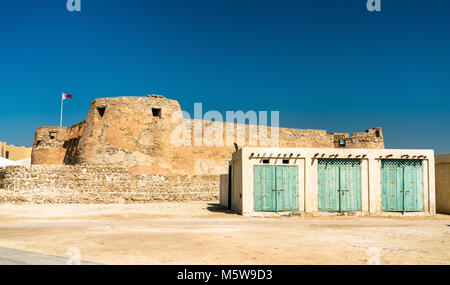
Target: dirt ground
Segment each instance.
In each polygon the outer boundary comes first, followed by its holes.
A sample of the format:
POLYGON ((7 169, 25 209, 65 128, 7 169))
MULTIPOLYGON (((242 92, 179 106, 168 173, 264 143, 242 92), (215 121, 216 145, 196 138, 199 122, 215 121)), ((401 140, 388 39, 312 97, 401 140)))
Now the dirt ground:
POLYGON ((79 248, 83 260, 105 264, 361 264, 374 263, 389 264, 450 264, 450 215, 439 215, 432 217, 284 217, 270 218, 244 217, 224 211, 216 203, 208 202, 163 203, 100 205, 0 205, 0 247, 29 251, 44 254, 67 257, 68 248, 79 248))

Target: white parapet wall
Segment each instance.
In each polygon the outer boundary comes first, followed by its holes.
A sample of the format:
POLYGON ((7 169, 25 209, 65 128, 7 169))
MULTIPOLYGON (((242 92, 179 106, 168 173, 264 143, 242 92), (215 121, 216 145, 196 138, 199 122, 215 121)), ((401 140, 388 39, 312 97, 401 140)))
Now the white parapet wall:
MULTIPOLYGON (((232 160, 231 197, 231 209, 244 215, 268 215, 291 214, 326 215, 336 215, 340 214, 396 216, 434 215, 436 211, 435 192, 435 166, 433 150, 389 149, 305 148, 258 148, 244 147, 233 154, 232 160), (358 210, 344 211, 327 211, 319 210, 319 183, 326 183, 319 178, 319 161, 324 159, 354 159, 358 160, 358 176, 357 183, 361 183, 358 210), (255 196, 254 189, 255 183, 254 170, 256 165, 277 166, 295 166, 296 195, 298 209, 294 211, 255 211, 255 196), (419 197, 421 210, 405 211, 406 206, 403 204, 403 211, 396 210, 382 209, 382 175, 381 166, 386 160, 405 162, 412 161, 420 163, 420 178, 419 182, 409 181, 407 183, 419 183, 421 188, 420 192, 423 197, 419 197)), ((399 184, 392 187, 403 193, 403 184, 399 184)))

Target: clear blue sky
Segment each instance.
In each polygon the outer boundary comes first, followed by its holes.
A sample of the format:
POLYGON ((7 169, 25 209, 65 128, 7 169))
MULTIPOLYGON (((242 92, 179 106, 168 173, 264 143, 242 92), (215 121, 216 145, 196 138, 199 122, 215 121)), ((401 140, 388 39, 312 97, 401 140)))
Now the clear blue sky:
POLYGON ((201 102, 206 110, 279 110, 281 127, 326 129, 330 132, 355 132, 378 126, 383 127, 387 148, 434 148, 438 154, 450 152, 450 0, 382 0, 382 13, 368 13, 365 0, 298 0, 294 1, 238 0, 82 0, 82 12, 67 12, 65 0, 29 0, 1 1, 0 7, 0 140, 14 144, 31 146, 36 126, 59 125, 60 99, 62 91, 70 92, 75 98, 65 105, 65 125, 71 125, 85 119, 91 101, 97 97, 138 96, 154 93, 178 100, 184 110, 192 112, 194 102, 201 102))

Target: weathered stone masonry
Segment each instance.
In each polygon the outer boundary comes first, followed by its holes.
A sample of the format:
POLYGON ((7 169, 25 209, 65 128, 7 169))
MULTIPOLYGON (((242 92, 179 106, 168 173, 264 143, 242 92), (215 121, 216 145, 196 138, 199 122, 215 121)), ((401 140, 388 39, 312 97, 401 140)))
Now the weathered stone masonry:
POLYGON ((274 128, 234 123, 228 123, 183 119, 181 108, 178 102, 158 95, 144 97, 129 97, 101 98, 93 101, 86 120, 71 127, 41 127, 37 129, 32 154, 32 165, 80 165, 126 167, 137 173, 187 175, 213 174, 217 175, 227 173, 229 161, 234 150, 233 141, 240 147, 249 146, 265 146, 258 136, 249 131, 256 129, 266 131, 268 139, 278 135, 279 147, 306 147, 329 148, 337 147, 340 139, 346 140, 345 148, 359 148, 384 149, 384 141, 381 128, 370 129, 360 133, 328 133, 324 130, 274 128), (174 138, 181 134, 183 144, 173 144, 174 138), (201 145, 195 145, 194 140, 199 137, 204 140, 201 145), (244 136, 237 136, 242 131, 246 132, 244 136), (186 133, 191 135, 187 138, 183 137, 186 133), (229 137, 232 143, 225 143, 229 137), (204 134, 215 133, 212 137, 204 134), (214 132, 218 129, 224 132, 214 132))
POLYGON ((228 164, 235 149, 233 143, 243 146, 264 146, 265 142, 257 134, 249 131, 257 129, 267 134, 267 140, 278 136, 279 145, 285 147, 311 147, 328 148, 338 147, 339 139, 345 139, 345 148, 384 148, 384 141, 381 128, 370 129, 360 133, 328 133, 324 130, 308 130, 267 127, 234 123, 227 123, 184 119, 179 102, 157 95, 152 95, 145 97, 121 97, 96 99, 92 103, 86 120, 70 127, 41 127, 37 129, 33 146, 31 167, 10 167, 0 171, 0 203, 136 203, 154 201, 215 200, 219 199, 220 180, 219 176, 228 173, 228 164), (201 146, 195 143, 200 136, 202 142, 201 146), (231 137, 231 144, 226 142, 231 137), (212 136, 204 135, 213 132, 212 136))
POLYGON ((141 203, 155 201, 215 200, 219 199, 219 176, 215 175, 160 175, 132 174, 124 168, 115 167, 47 166, 12 166, 0 171, 0 203, 141 203))

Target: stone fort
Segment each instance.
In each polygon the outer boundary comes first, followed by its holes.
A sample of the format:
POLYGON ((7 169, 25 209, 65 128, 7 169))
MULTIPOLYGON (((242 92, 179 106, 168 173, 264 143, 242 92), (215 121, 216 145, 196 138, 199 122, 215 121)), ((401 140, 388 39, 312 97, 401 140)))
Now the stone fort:
POLYGON ((277 135, 279 147, 296 147, 333 148, 338 147, 380 149, 384 148, 384 141, 381 128, 373 128, 360 133, 329 133, 325 130, 274 128, 248 124, 208 121, 183 118, 181 107, 177 101, 158 95, 149 95, 145 97, 121 97, 96 99, 92 103, 86 120, 70 127, 39 127, 36 132, 32 152, 32 165, 60 165, 108 167, 123 167, 136 174, 181 175, 220 175, 228 172, 228 164, 236 146, 266 146, 252 130, 266 131, 268 138, 277 135), (225 142, 227 134, 232 137, 234 143, 230 145, 225 142), (200 146, 194 142, 198 136, 203 136, 203 142, 200 146), (204 136, 207 131, 214 135, 204 136), (216 130, 225 130, 222 134, 216 130))

